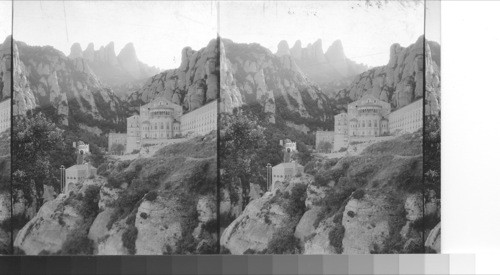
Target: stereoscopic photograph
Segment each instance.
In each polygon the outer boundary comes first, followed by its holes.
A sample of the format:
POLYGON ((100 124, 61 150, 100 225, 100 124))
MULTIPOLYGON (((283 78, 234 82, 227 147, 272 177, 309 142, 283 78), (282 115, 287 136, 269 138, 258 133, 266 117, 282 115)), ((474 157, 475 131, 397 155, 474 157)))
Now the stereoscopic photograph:
POLYGON ((402 254, 441 253, 441 91, 440 2, 415 0, 403 1, 340 1, 0 1, 0 9, 0 199, 0 254, 29 255, 179 255, 202 254, 402 254))
POLYGON ((425 2, 421 1, 303 1, 283 2, 252 1, 248 2, 220 2, 221 101, 219 155, 221 174, 220 190, 221 253, 232 254, 374 254, 439 252, 440 226, 439 159, 439 108, 440 90, 439 81, 440 45, 424 35, 425 2), (424 129, 424 111, 428 115, 425 119, 429 124, 424 129))
POLYGON ((210 2, 84 1, 14 2, 14 34, 13 57, 15 66, 12 181, 16 213, 12 218, 14 235, 13 252, 19 255, 131 255, 210 254, 217 252, 217 227, 216 184, 217 174, 216 145, 218 82, 218 47, 216 27, 216 5, 210 2))

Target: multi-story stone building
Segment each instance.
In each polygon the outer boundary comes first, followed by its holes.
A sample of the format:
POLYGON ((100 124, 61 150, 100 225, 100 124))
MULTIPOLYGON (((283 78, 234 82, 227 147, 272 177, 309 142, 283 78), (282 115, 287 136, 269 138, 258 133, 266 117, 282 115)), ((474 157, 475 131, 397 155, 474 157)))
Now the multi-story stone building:
POLYGON ((373 95, 369 94, 358 100, 349 104, 348 107, 348 111, 347 115, 349 120, 348 125, 348 135, 351 137, 375 137, 388 134, 389 130, 387 121, 387 117, 391 110, 391 105, 388 103, 374 97, 373 95))
POLYGON ((157 98, 151 102, 140 107, 140 113, 127 118, 127 134, 111 134, 108 137, 108 147, 111 148, 113 142, 120 142, 121 145, 125 136, 125 140, 126 153, 131 153, 141 148, 145 145, 151 145, 163 143, 170 143, 172 139, 197 135, 204 135, 217 129, 217 100, 213 101, 199 108, 182 115, 183 110, 182 106, 175 104, 164 98, 157 98))
POLYGON ((331 150, 333 150, 334 143, 335 137, 335 132, 333 131, 317 131, 316 134, 315 149, 318 150, 322 150, 319 147, 322 142, 330 143, 332 145, 331 150))
POLYGON ((11 99, 3 100, 0 104, 0 133, 5 131, 11 127, 11 99))
POLYGON ((217 130, 217 101, 215 100, 199 108, 192 111, 181 116, 180 121, 180 127, 182 135, 204 135, 209 133, 212 131, 217 130))
POLYGON ((334 127, 335 132, 334 136, 333 151, 339 151, 343 148, 347 148, 348 144, 348 117, 347 113, 343 112, 334 116, 334 121, 335 129, 334 127))
POLYGON ((276 182, 280 182, 289 181, 290 179, 294 177, 299 176, 303 173, 304 169, 304 167, 294 161, 290 162, 288 162, 282 163, 277 165, 272 168, 272 182, 271 191, 274 190, 276 182))
POLYGON ((78 182, 88 178, 95 177, 97 174, 97 169, 94 167, 89 163, 83 163, 85 164, 80 164, 74 165, 70 167, 65 170, 65 179, 64 188, 63 192, 66 193, 78 182))
POLYGON ((347 114, 343 113, 339 114, 334 117, 335 123, 334 151, 338 151, 342 148, 348 147, 349 142, 354 140, 359 141, 376 138, 382 136, 414 132, 422 128, 423 122, 423 102, 421 98, 410 104, 392 112, 390 104, 374 97, 373 95, 369 94, 356 101, 349 104, 347 114))
POLYGON ((423 99, 420 99, 395 111, 389 114, 389 129, 391 129, 391 133, 409 133, 417 131, 423 128, 423 99))
POLYGON ((108 138, 108 152, 111 152, 113 144, 119 144, 124 146, 124 148, 126 148, 127 140, 127 134, 121 133, 109 133, 108 138))

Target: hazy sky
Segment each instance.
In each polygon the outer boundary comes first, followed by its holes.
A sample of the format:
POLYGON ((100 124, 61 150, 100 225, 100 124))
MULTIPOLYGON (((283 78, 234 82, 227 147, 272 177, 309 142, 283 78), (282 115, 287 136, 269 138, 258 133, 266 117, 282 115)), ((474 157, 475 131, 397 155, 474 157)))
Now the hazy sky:
MULTIPOLYGON (((317 2, 305 1, 219 1, 220 9, 219 30, 217 26, 217 1, 156 1, 16 1, 14 5, 14 38, 32 45, 51 45, 68 55, 73 42, 79 42, 84 50, 89 42, 93 42, 96 50, 114 40, 116 55, 127 42, 133 42, 140 60, 163 69, 176 68, 180 63, 180 54, 183 47, 189 46, 196 50, 206 46, 211 39, 215 38, 218 30, 222 37, 231 39, 236 42, 249 43, 256 42, 275 52, 279 41, 287 40, 291 48, 296 40, 301 40, 303 47, 321 38, 324 52, 335 39, 342 39, 346 56, 359 63, 375 66, 387 64, 389 57, 389 47, 394 43, 399 43, 404 46, 414 43, 423 32, 424 9, 423 4, 418 5, 412 4, 404 6, 394 1, 389 1, 381 7, 368 7, 364 1, 321 1, 317 2)), ((10 1, 0 1, 0 33, 5 37, 10 31, 10 1)), ((428 38, 435 40, 432 36, 440 34, 428 32, 428 38)), ((429 17, 428 19, 435 21, 439 16, 429 17)))
POLYGON ((6 37, 11 34, 12 18, 12 6, 11 1, 0 1, 0 43, 3 43, 6 37))
POLYGON ((280 41, 285 39, 291 48, 296 40, 301 40, 304 47, 320 38, 322 39, 324 52, 337 38, 342 41, 346 56, 359 63, 364 63, 370 66, 385 65, 389 59, 389 48, 394 43, 399 43, 404 46, 414 43, 424 31, 424 7, 423 3, 416 5, 412 3, 408 5, 402 5, 396 1, 389 1, 380 8, 376 6, 370 7, 366 5, 364 1, 293 1, 289 2, 279 1, 221 2, 220 7, 221 12, 220 29, 221 36, 235 41, 244 43, 257 42, 275 52, 280 41))
POLYGON ((196 50, 206 46, 211 39, 215 39, 217 34, 217 17, 216 2, 212 1, 197 2, 193 1, 67 1, 15 1, 14 6, 14 38, 32 45, 51 45, 69 55, 71 45, 75 42, 80 43, 84 51, 89 42, 93 42, 96 50, 114 40, 116 55, 129 42, 133 42, 139 59, 149 65, 153 65, 165 69, 175 68, 179 66, 182 47, 189 46, 196 50))

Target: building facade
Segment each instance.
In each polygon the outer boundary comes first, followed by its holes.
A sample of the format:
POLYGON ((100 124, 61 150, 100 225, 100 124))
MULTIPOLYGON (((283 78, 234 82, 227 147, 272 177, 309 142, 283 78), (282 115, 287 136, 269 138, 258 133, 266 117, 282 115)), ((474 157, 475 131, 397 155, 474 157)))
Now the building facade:
POLYGON ((348 135, 358 137, 375 137, 389 134, 389 130, 386 123, 387 117, 391 110, 390 104, 374 97, 373 95, 369 94, 358 100, 349 104, 347 116, 348 118, 348 135))
POLYGON ((86 164, 80 164, 74 165, 70 167, 65 170, 65 176, 64 193, 66 193, 74 187, 76 183, 85 179, 92 178, 90 177, 95 177, 97 174, 97 169, 88 163, 84 163, 86 164))
POLYGON ((423 101, 420 99, 410 104, 392 112, 390 104, 374 97, 373 95, 369 94, 356 101, 349 104, 347 114, 343 113, 339 114, 334 117, 335 128, 334 147, 334 151, 338 151, 343 148, 347 148, 351 140, 361 141, 365 139, 375 138, 383 136, 414 132, 422 128, 423 124, 423 119, 422 115, 423 109, 423 101))
POLYGON ((290 162, 288 162, 279 164, 273 167, 272 170, 272 184, 271 191, 274 190, 276 181, 277 182, 282 182, 287 181, 294 177, 299 176, 303 173, 304 169, 304 167, 294 161, 290 162))
POLYGON ((207 134, 217 129, 217 101, 215 100, 199 108, 182 115, 183 110, 182 106, 175 104, 164 98, 157 98, 151 102, 140 107, 140 113, 127 118, 127 134, 109 134, 108 139, 108 151, 111 147, 113 142, 125 145, 125 153, 131 153, 140 149, 145 145, 150 145, 171 143, 172 139, 207 134))
POLYGON ((5 131, 11 127, 11 99, 3 100, 0 104, 0 133, 5 131))
POLYGON ((402 133, 411 133, 422 129, 423 125, 423 99, 420 99, 395 111, 389 114, 389 118, 388 120, 390 132, 395 134, 402 133))
POLYGON ((113 144, 120 144, 126 147, 127 141, 127 134, 119 133, 109 133, 108 138, 108 152, 111 152, 113 144))
POLYGON ((217 130, 217 101, 215 100, 199 108, 192 111, 181 116, 180 121, 180 128, 182 135, 186 136, 197 135, 204 135, 217 130))
POLYGON ((331 150, 333 150, 333 148, 335 140, 335 132, 333 131, 317 131, 316 134, 315 149, 317 150, 321 150, 319 147, 320 143, 325 142, 329 143, 332 145, 331 150))

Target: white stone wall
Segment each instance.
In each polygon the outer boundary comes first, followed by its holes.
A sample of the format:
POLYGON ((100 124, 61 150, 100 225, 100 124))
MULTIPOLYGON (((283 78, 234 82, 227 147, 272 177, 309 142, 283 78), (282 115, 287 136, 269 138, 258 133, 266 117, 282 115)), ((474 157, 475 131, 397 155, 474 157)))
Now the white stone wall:
POLYGON ((11 127, 11 99, 7 99, 7 100, 1 102, 0 105, 0 133, 3 132, 11 127))
POLYGON ((182 135, 186 135, 190 134, 197 135, 204 135, 214 130, 217 130, 217 101, 215 100, 195 110, 185 114, 180 118, 181 124, 181 131, 182 135))
POLYGON ((420 130, 423 126, 423 101, 424 100, 420 99, 395 111, 389 114, 389 130, 391 134, 396 134, 411 133, 420 130))

